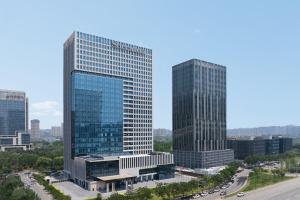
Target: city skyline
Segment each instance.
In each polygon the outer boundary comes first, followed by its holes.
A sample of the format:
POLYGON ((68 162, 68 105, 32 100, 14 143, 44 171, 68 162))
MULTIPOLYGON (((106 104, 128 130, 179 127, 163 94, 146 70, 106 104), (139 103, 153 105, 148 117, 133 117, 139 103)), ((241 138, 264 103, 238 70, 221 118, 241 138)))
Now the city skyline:
POLYGON ((0 81, 1 89, 25 91, 30 100, 29 119, 40 119, 42 129, 60 124, 62 120, 62 56, 61 45, 70 32, 77 30, 84 30, 89 33, 151 48, 154 52, 153 75, 154 86, 153 90, 154 128, 166 128, 171 129, 171 66, 193 57, 215 63, 221 63, 227 66, 228 98, 228 128, 252 127, 273 125, 300 124, 300 120, 297 116, 300 108, 296 106, 300 98, 297 92, 299 68, 300 62, 297 58, 300 42, 298 37, 300 29, 296 22, 299 17, 297 10, 299 3, 287 4, 268 1, 256 3, 228 2, 208 3, 192 1, 188 5, 183 2, 139 2, 131 9, 133 2, 125 3, 107 2, 83 4, 71 4, 67 1, 63 2, 54 1, 50 3, 42 3, 36 2, 34 7, 22 1, 12 12, 13 2, 4 2, 0 9, 0 23, 4 26, 0 41, 3 47, 0 51, 3 56, 1 71, 2 77, 0 81), (191 15, 187 16, 179 14, 181 9, 190 10, 191 15), (171 7, 167 16, 164 12, 164 6, 171 7), (113 15, 107 10, 115 10, 113 15), (104 12, 98 12, 102 7, 104 12), (75 13, 85 13, 80 16, 75 13))

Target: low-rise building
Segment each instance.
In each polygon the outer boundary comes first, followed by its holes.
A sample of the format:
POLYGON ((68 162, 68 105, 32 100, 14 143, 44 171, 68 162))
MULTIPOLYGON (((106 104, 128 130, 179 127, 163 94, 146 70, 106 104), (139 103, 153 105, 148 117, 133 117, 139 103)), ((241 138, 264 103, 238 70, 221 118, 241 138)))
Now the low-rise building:
POLYGON ((234 155, 235 159, 243 160, 244 159, 248 156, 261 155, 265 155, 265 142, 266 141, 257 139, 258 140, 250 139, 229 139, 231 140, 227 140, 228 149, 229 148, 234 150, 234 155))
POLYGON ((91 191, 114 192, 121 189, 128 189, 129 185, 137 182, 141 182, 151 180, 160 180, 174 177, 175 168, 173 160, 173 155, 168 153, 152 153, 150 154, 128 155, 111 155, 107 156, 101 155, 92 155, 76 157, 74 161, 75 169, 74 177, 73 178, 74 182, 86 189, 91 191))
POLYGON ((235 159, 243 160, 244 159, 249 156, 271 155, 275 155, 280 154, 292 149, 292 138, 288 138, 279 136, 272 136, 268 137, 247 137, 233 138, 229 138, 227 141, 227 147, 234 150, 234 155, 235 159))
POLYGON ((279 153, 283 153, 292 149, 293 147, 293 139, 291 138, 284 137, 280 137, 279 140, 279 153))
POLYGON ((15 135, 0 135, 0 150, 3 151, 7 150, 8 149, 16 149, 29 150, 33 147, 32 146, 30 142, 30 134, 28 133, 20 132, 16 132, 15 135))
POLYGON ((276 137, 271 137, 269 138, 264 140, 265 142, 265 154, 268 155, 275 155, 279 154, 279 139, 276 137))

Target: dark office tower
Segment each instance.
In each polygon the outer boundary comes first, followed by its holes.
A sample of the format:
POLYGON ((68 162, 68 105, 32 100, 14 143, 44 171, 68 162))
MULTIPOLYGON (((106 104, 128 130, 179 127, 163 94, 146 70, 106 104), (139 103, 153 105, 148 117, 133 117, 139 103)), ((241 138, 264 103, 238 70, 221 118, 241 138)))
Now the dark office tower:
POLYGON ((233 151, 226 148, 226 68, 223 66, 203 61, 197 59, 193 59, 183 63, 173 66, 173 144, 175 165, 191 168, 207 168, 227 164, 233 160, 233 151))
POLYGON ((28 102, 27 104, 28 99, 26 97, 25 92, 6 90, 0 90, 0 135, 15 135, 17 130, 18 131, 27 131, 28 123, 28 102))

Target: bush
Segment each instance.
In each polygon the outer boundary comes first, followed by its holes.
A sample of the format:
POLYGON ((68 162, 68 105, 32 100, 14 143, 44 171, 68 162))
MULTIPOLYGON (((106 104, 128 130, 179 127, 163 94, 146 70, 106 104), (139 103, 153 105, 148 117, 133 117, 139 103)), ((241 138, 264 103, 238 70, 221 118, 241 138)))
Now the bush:
POLYGON ((45 189, 51 193, 54 199, 59 200, 71 200, 71 197, 66 195, 65 195, 61 192, 51 185, 50 186, 48 182, 44 180, 44 177, 38 174, 33 174, 34 178, 41 184, 45 187, 45 189))
POLYGON ((24 186, 22 182, 18 176, 9 176, 3 180, 0 185, 0 200, 30 200, 34 199, 38 200, 39 199, 34 192, 29 189, 24 188, 24 186))

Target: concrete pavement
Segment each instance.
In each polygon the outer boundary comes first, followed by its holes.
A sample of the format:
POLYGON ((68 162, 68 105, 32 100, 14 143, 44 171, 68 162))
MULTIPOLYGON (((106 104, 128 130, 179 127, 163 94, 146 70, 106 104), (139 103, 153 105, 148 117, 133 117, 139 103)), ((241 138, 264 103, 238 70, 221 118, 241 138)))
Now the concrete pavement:
POLYGON ((19 175, 21 179, 22 182, 28 187, 36 193, 41 200, 53 200, 52 194, 51 196, 45 189, 44 191, 44 187, 38 183, 38 182, 33 179, 30 178, 29 175, 24 172, 20 172, 19 175))
POLYGON ((240 198, 236 197, 226 198, 229 200, 293 200, 300 199, 300 177, 298 177, 291 180, 285 181, 259 189, 249 192, 247 192, 245 196, 240 198))

